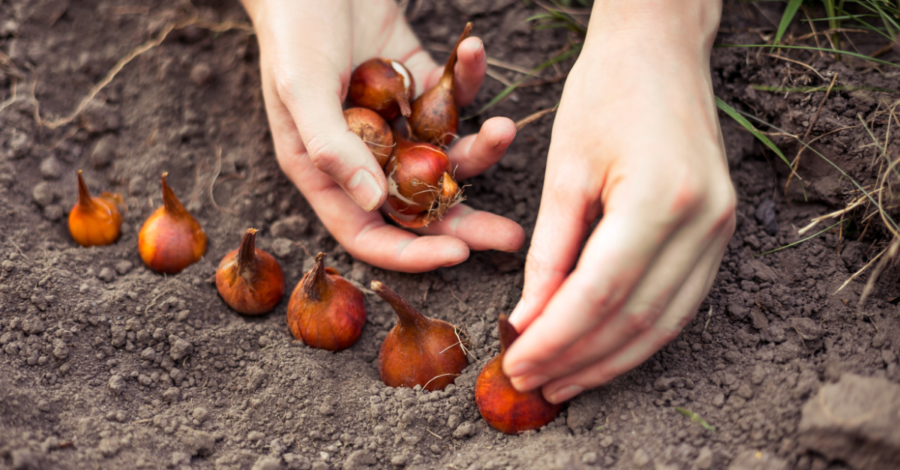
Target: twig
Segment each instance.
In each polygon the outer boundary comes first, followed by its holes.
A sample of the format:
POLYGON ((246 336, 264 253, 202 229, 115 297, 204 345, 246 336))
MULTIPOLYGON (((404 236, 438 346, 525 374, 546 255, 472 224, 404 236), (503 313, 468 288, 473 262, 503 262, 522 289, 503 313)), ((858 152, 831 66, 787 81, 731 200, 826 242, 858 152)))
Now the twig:
POLYGON ((9 98, 0 103, 0 113, 15 102, 17 98, 17 85, 18 81, 12 78, 11 83, 11 94, 9 98))
POLYGON ((835 295, 839 292, 845 287, 854 279, 867 269, 878 259, 886 252, 888 248, 885 248, 884 250, 874 257, 864 266, 855 273, 842 284, 832 295, 835 295))
POLYGON ((802 66, 807 68, 811 70, 823 80, 826 80, 825 77, 820 74, 816 69, 809 65, 799 61, 785 57, 769 53, 764 54, 773 58, 782 60, 802 66))
POLYGON ((527 125, 539 119, 544 116, 553 112, 558 108, 559 104, 558 103, 551 108, 540 110, 516 122, 515 125, 517 131, 520 130, 527 125))
POLYGON ((888 262, 889 262, 895 258, 900 248, 900 238, 894 238, 890 246, 888 247, 886 255, 882 257, 880 261, 871 274, 863 290, 858 303, 858 308, 862 308, 871 292, 878 278, 885 268, 888 262))
MULTIPOLYGON (((807 130, 802 139, 802 140, 806 141, 813 128, 816 123, 822 109, 829 96, 839 74, 835 73, 829 86, 812 120, 811 120, 807 130)), ((786 183, 784 192, 787 197, 789 187, 793 177, 796 173, 796 171, 799 166, 800 158, 806 146, 801 146, 794 160, 794 163, 786 183)))
POLYGON ((40 118, 37 102, 35 110, 36 121, 41 126, 50 129, 54 129, 71 123, 82 113, 101 90, 107 86, 126 65, 145 52, 160 45, 173 30, 183 29, 188 26, 193 25, 216 32, 221 32, 236 29, 253 32, 252 26, 246 23, 230 21, 219 23, 213 23, 200 20, 198 16, 195 14, 181 22, 167 23, 156 37, 140 45, 118 61, 107 73, 102 80, 93 86, 72 112, 65 116, 54 120, 47 120, 40 118))
POLYGON ((847 206, 842 209, 812 219, 811 223, 799 230, 797 235, 802 235, 824 220, 840 216, 852 210, 868 200, 866 196, 861 196, 853 201, 847 206))
POLYGON ((429 384, 434 380, 441 377, 450 376, 458 376, 461 374, 446 373, 448 374, 442 374, 434 377, 427 382, 426 383, 426 384, 421 388, 426 389, 428 385, 429 384))
POLYGON ((501 74, 490 68, 487 68, 486 73, 488 77, 492 78, 507 87, 512 86, 512 83, 501 74))
POLYGON ((219 206, 215 200, 213 192, 216 182, 221 172, 222 164, 222 147, 218 146, 216 150, 216 166, 210 183, 208 192, 212 205, 221 212, 226 212, 232 215, 236 215, 236 212, 230 209, 225 209, 219 206))

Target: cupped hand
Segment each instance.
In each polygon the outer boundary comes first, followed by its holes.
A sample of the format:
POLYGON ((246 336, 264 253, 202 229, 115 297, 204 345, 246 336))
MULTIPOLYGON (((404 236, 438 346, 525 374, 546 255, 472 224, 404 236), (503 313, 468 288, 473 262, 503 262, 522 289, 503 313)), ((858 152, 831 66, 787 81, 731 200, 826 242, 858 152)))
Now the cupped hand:
MULTIPOLYGON (((604 383, 640 364, 674 337, 693 316, 711 286, 735 224, 735 194, 730 180, 710 80, 709 54, 719 17, 716 2, 702 1, 647 28, 615 19, 631 3, 597 0, 584 50, 567 80, 553 131, 539 215, 527 259, 523 296, 509 319, 522 334, 506 353, 503 366, 516 388, 527 391, 541 386, 547 400, 558 403, 604 383), (697 39, 684 31, 707 31, 697 39), (602 218, 590 234, 590 226, 602 213, 602 218), (700 3, 714 8, 697 11, 700 3)), ((652 17, 650 11, 628 17, 652 17)))
MULTIPOLYGON (((418 94, 438 82, 442 68, 425 52, 393 0, 243 0, 258 35, 261 54, 262 88, 277 158, 285 174, 299 188, 329 232, 354 257, 375 266, 398 271, 419 272, 460 263, 469 257, 469 249, 515 251, 524 245, 524 230, 512 220, 460 205, 427 228, 415 231, 423 236, 387 224, 377 209, 385 203, 387 186, 383 171, 361 139, 348 130, 341 108, 354 66, 375 56, 402 61, 414 76, 418 94)), ((487 119, 478 134, 461 138, 448 152, 459 179, 479 174, 502 157, 517 132, 512 121, 505 118, 487 119)), ((456 70, 457 104, 470 104, 481 85, 487 66, 483 43, 473 36, 460 45, 456 70)))

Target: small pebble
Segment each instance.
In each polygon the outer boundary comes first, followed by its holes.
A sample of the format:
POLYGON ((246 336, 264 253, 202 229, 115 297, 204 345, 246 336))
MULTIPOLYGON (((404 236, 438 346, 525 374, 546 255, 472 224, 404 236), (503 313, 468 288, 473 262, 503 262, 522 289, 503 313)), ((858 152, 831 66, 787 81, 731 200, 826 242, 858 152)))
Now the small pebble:
POLYGON ((42 161, 39 168, 41 174, 45 179, 54 180, 58 179, 61 176, 62 170, 60 162, 57 160, 55 156, 50 156, 42 161))
POLYGON ((115 151, 116 143, 115 137, 111 135, 107 135, 102 138, 95 144, 90 157, 90 161, 94 168, 100 169, 109 165, 114 159, 116 155, 115 151))
POLYGON ((52 204, 55 197, 51 184, 47 182, 41 182, 34 186, 32 195, 35 202, 42 208, 52 204))
POLYGON ((46 207, 43 212, 44 217, 53 222, 57 221, 63 218, 64 214, 64 210, 59 204, 53 204, 46 207))
POLYGON ((114 270, 108 267, 105 267, 100 270, 99 276, 98 274, 99 279, 103 280, 103 281, 108 283, 113 281, 116 277, 114 270))
POLYGON ((195 64, 190 73, 190 79, 195 85, 202 86, 208 84, 214 79, 214 73, 212 69, 208 64, 202 62, 195 64))
POLYGON ((120 275, 124 275, 128 273, 133 267, 133 262, 126 260, 122 260, 115 263, 115 268, 116 272, 120 275))

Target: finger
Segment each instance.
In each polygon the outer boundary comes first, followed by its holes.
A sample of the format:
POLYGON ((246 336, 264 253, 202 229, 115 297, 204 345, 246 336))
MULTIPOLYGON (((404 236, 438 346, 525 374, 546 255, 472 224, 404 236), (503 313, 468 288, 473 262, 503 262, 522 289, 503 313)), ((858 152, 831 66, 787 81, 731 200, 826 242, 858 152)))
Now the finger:
POLYGON ((710 250, 703 263, 694 271, 673 300, 663 317, 654 329, 647 331, 633 339, 613 355, 578 371, 548 383, 541 389, 546 398, 553 403, 559 403, 570 399, 582 391, 602 385, 642 363, 675 337, 695 316, 697 309, 712 285, 721 262, 722 255, 727 247, 726 242, 717 250, 710 250))
POLYGON ((276 82, 276 91, 293 119, 309 158, 318 170, 328 175, 336 182, 366 211, 372 211, 382 204, 386 196, 386 182, 383 172, 371 152, 361 139, 349 130, 341 109, 342 93, 342 78, 328 73, 296 73, 286 72, 287 76, 282 78, 282 82, 276 82))
POLYGON ((433 222, 426 227, 414 230, 416 233, 432 235, 446 235, 460 239, 472 250, 478 251, 495 250, 510 252, 518 251, 524 245, 525 237, 524 229, 514 221, 491 213, 474 209, 464 204, 457 204, 445 215, 442 220, 433 222))
POLYGON ((483 43, 480 38, 470 37, 462 42, 458 50, 458 61, 455 70, 456 101, 459 106, 467 106, 474 100, 483 82, 487 68, 487 61, 483 43))
MULTIPOLYGON (((565 279, 575 262, 582 242, 588 230, 591 219, 588 213, 589 198, 579 181, 567 181, 567 163, 548 165, 536 224, 526 259, 524 287, 521 298, 510 316, 510 321, 518 331, 525 331, 540 312, 565 279)), ((520 375, 533 368, 531 364, 516 364, 504 360, 504 371, 511 376, 520 375), (515 365, 514 371, 508 370, 511 365, 515 365)))
MULTIPOLYGON (((457 52, 457 63, 454 69, 456 99, 458 106, 466 106, 474 99, 482 84, 487 68, 487 62, 483 44, 480 38, 472 37, 466 39, 461 43, 457 52)), ((413 74, 417 82, 423 84, 423 90, 429 89, 437 84, 443 73, 444 64, 437 65, 432 61, 427 61, 417 56, 404 63, 413 74)))
MULTIPOLYGON (((529 373, 512 379, 513 386, 520 390, 530 390, 558 378, 567 376, 589 365, 602 360, 648 330, 659 327, 660 318, 675 305, 672 300, 680 293, 685 291, 685 284, 699 276, 705 282, 709 272, 717 267, 722 247, 726 246, 730 236, 729 227, 719 225, 705 238, 694 230, 683 230, 664 248, 619 314, 596 326, 553 360, 542 364, 529 373)), ((694 289, 688 289, 699 297, 705 294, 694 289)))
POLYGON ((664 199, 672 202, 670 207, 660 210, 658 197, 665 196, 665 188, 651 193, 643 190, 643 185, 621 183, 608 200, 619 205, 607 204, 608 210, 586 245, 578 266, 555 292, 543 311, 508 350, 504 359, 504 370, 512 377, 524 375, 536 369, 540 364, 550 362, 598 324, 621 309, 670 235, 698 208, 700 194, 690 185, 690 178, 682 178, 682 183, 675 191, 674 197, 664 199))
POLYGON ((512 120, 504 117, 495 117, 485 121, 480 130, 477 134, 467 136, 461 139, 450 148, 448 154, 455 168, 455 179, 462 180, 480 174, 488 168, 498 162, 503 156, 515 137, 516 131, 515 125, 512 120))

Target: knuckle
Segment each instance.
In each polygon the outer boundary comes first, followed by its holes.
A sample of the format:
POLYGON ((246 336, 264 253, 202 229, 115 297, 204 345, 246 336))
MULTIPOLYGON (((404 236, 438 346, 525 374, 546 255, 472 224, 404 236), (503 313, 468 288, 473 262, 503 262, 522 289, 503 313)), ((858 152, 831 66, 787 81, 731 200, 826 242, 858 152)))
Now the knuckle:
POLYGON ((306 150, 311 160, 317 169, 327 174, 332 174, 340 163, 340 159, 333 144, 329 141, 318 136, 314 136, 305 143, 306 150))
POLYGON ((661 313, 661 309, 652 306, 645 311, 638 313, 634 313, 627 315, 624 319, 623 332, 625 337, 635 336, 652 328, 661 313))
POLYGON ((272 78, 275 90, 278 96, 283 102, 287 104, 295 101, 295 95, 292 76, 286 68, 282 67, 275 67, 272 72, 272 78))

